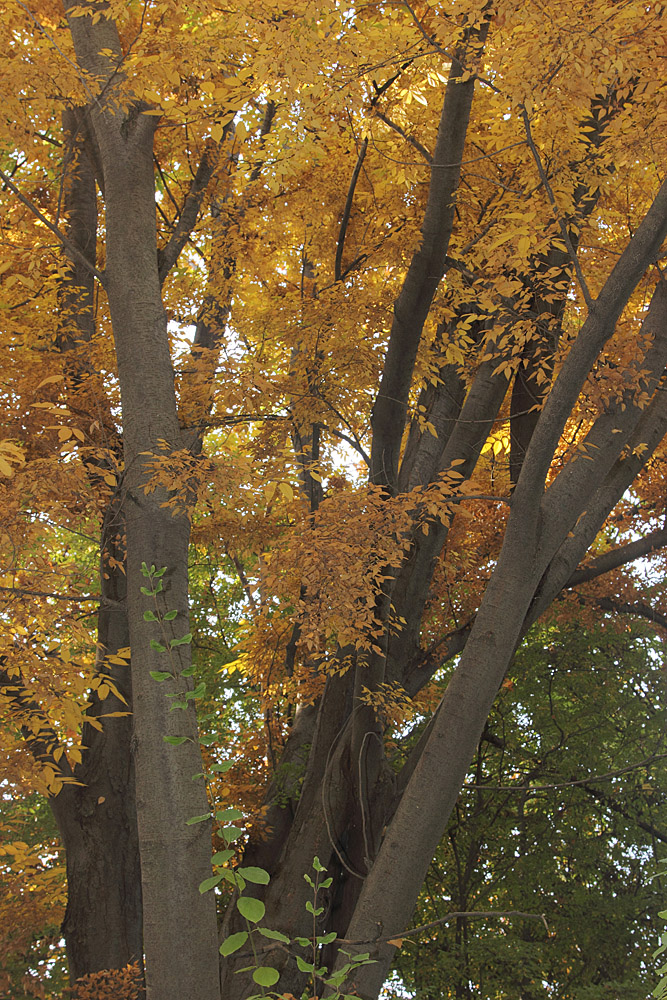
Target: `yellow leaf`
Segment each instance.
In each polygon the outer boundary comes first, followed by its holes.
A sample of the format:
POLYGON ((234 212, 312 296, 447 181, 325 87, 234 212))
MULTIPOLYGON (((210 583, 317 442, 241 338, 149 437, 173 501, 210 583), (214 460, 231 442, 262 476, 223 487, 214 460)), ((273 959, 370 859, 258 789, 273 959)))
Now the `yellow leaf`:
POLYGON ((292 488, 288 483, 282 482, 278 484, 278 490, 285 496, 288 501, 292 501, 294 496, 292 488))
POLYGON ((55 383, 55 382, 64 380, 64 375, 59 374, 57 375, 53 375, 46 378, 36 387, 38 390, 45 386, 45 385, 55 383))
POLYGON ((0 475, 10 478, 13 476, 13 470, 7 461, 0 456, 0 475))
POLYGON ((520 257, 525 258, 528 254, 530 246, 530 239, 526 236, 522 236, 518 242, 518 253, 520 257))

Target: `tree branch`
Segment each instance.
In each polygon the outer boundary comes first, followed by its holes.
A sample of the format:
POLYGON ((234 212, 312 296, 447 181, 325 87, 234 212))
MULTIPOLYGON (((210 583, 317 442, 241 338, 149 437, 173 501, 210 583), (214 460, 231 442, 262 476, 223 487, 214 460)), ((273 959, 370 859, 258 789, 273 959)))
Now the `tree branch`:
MULTIPOLYGON (((414 253, 400 293, 394 305, 394 316, 382 376, 372 414, 373 441, 371 456, 371 479, 374 483, 387 486, 392 493, 396 488, 399 454, 407 410, 407 404, 417 352, 422 333, 435 293, 446 270, 446 258, 454 222, 455 196, 459 183, 463 153, 474 92, 474 79, 462 81, 463 69, 461 62, 456 58, 452 63, 444 98, 431 172, 428 199, 421 231, 421 246, 414 253)), ((486 21, 477 34, 480 46, 485 40, 489 26, 486 21)))
POLYGON ((54 755, 55 750, 62 747, 61 741, 41 708, 28 693, 21 676, 12 677, 5 668, 6 657, 0 657, 0 692, 25 717, 37 719, 40 724, 36 730, 25 722, 19 723, 25 742, 36 761, 41 764, 47 764, 64 779, 73 779, 73 774, 64 752, 57 761, 54 755))
POLYGON ((616 324, 634 289, 657 254, 667 234, 667 179, 665 179, 645 216, 608 277, 566 358, 542 411, 525 457, 520 478, 515 493, 515 500, 533 507, 536 490, 540 495, 559 440, 586 379, 601 350, 613 334, 616 324))
POLYGON ((642 538, 607 552, 596 558, 573 574, 565 585, 564 589, 571 589, 598 577, 603 574, 627 564, 647 555, 667 545, 667 527, 657 530, 642 538))
POLYGON ((53 233, 68 253, 94 275, 103 287, 105 286, 104 276, 68 238, 59 228, 49 221, 29 199, 25 197, 5 172, 0 169, 0 178, 6 187, 10 189, 20 201, 49 231, 53 233))
POLYGON ((342 259, 346 234, 349 222, 356 186, 366 154, 368 147, 368 136, 363 141, 360 148, 357 160, 352 175, 343 212, 337 243, 334 280, 339 281, 343 279, 342 266, 342 259))
POLYGON ((657 761, 667 758, 667 753, 652 754, 651 756, 635 764, 627 766, 619 770, 591 776, 582 779, 550 784, 534 785, 497 785, 466 783, 462 787, 469 789, 493 791, 531 792, 547 791, 579 786, 584 786, 593 782, 607 781, 638 769, 644 768, 657 761))
POLYGON ((578 280, 587 307, 590 313, 593 307, 593 301, 580 265, 579 260, 568 231, 559 209, 540 156, 534 141, 528 115, 526 109, 522 106, 522 117, 529 147, 536 164, 541 180, 556 216, 560 231, 578 280))
POLYGON ((198 168, 173 231, 167 243, 158 253, 158 268, 160 283, 162 284, 179 257, 194 228, 203 199, 217 166, 220 148, 229 133, 229 125, 225 125, 220 143, 207 142, 206 146, 198 168))
POLYGON ((426 147, 414 137, 409 135, 396 123, 381 111, 376 110, 375 115, 389 127, 398 134, 418 151, 429 164, 433 164, 433 158, 426 147))

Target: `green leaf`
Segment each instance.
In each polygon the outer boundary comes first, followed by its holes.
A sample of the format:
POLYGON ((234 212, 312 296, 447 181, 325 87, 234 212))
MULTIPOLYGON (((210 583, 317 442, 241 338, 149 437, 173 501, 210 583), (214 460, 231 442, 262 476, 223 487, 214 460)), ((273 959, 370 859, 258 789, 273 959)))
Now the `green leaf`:
POLYGON ((252 897, 246 897, 242 896, 237 901, 237 907, 242 916, 249 921, 253 923, 257 923, 265 916, 265 906, 263 902, 252 897))
POLYGON ((319 872, 326 871, 326 868, 322 865, 317 856, 315 856, 313 860, 312 866, 315 871, 319 872))
POLYGON ((166 647, 156 640, 152 639, 150 641, 150 648, 158 652, 167 652, 166 647))
POLYGON ((296 960, 298 968, 301 972, 308 973, 313 972, 314 968, 314 964, 304 961, 300 956, 296 956, 296 960))
POLYGON ((662 978, 652 993, 652 996, 656 997, 659 1000, 663 1000, 663 998, 667 993, 667 976, 662 978))
POLYGON ((219 951, 221 955, 228 956, 241 948, 248 939, 248 931, 243 931, 230 935, 220 946, 219 951))
POLYGON ((150 671, 150 676, 155 680, 160 683, 172 678, 172 673, 165 671, 150 671))
POLYGON ((151 622, 155 622, 159 620, 155 613, 150 609, 145 611, 143 615, 144 621, 151 622))
POLYGON ((265 928, 258 928, 259 933, 267 939, 279 941, 286 944, 290 944, 290 938, 286 935, 276 930, 265 928))
POLYGON ((305 873, 303 877, 310 886, 314 888, 314 883, 310 876, 306 873, 305 873))
POLYGON ((142 586, 140 589, 141 593, 147 596, 153 596, 153 590, 149 588, 145 587, 142 586))
MULTIPOLYGON (((220 764, 216 764, 212 765, 211 770, 213 772, 220 773, 224 773, 231 769, 234 765, 234 761, 227 761, 220 764)), ((185 671, 182 672, 184 675, 185 671)))
POLYGON ((192 664, 181 671, 181 676, 188 677, 193 675, 196 669, 194 664, 192 664))
POLYGON ((178 746, 188 741, 188 738, 186 737, 164 736, 163 738, 164 742, 174 746, 178 746))
POLYGON ((265 885, 269 883, 270 877, 268 873, 262 867, 249 867, 238 868, 238 871, 246 880, 252 883, 265 885))
POLYGON ((208 813, 189 818, 186 821, 186 825, 193 825, 210 819, 210 813, 208 813))
POLYGON ((167 569, 166 565, 160 569, 155 571, 155 567, 151 567, 154 571, 153 575, 158 578, 160 578, 166 573, 167 569))
POLYGON ((172 621, 176 618, 178 613, 177 610, 170 610, 164 614, 164 620, 168 621, 172 621))
POLYGON ((259 966, 253 973, 253 980, 259 985, 265 987, 271 987, 277 982, 280 977, 279 971, 271 967, 259 966))
POLYGON ((212 864, 219 865, 226 863, 233 856, 235 852, 229 848, 225 850, 219 851, 214 854, 211 860, 212 864))
POLYGON ((315 909, 311 901, 306 901, 305 907, 307 911, 315 916, 321 915, 324 911, 324 907, 320 907, 315 909))
POLYGON ((246 884, 242 876, 238 875, 237 871, 227 868, 221 870, 221 876, 240 892, 243 892, 246 887, 246 884))
POLYGON ((311 939, 304 937, 296 937, 295 940, 296 943, 303 947, 308 948, 312 946, 312 942, 311 939))
POLYGON ((322 889, 323 888, 328 888, 332 883, 334 878, 330 877, 321 882, 318 887, 322 889))
POLYGON ((199 888, 200 895, 208 891, 212 888, 218 885, 222 880, 222 875, 218 874, 210 877, 200 883, 199 888))
POLYGON ((228 823, 243 818, 243 813, 235 808, 228 808, 216 812, 216 819, 222 823, 228 823))
POLYGON ((185 635, 178 639, 174 639, 170 640, 170 647, 173 648, 182 645, 191 643, 192 639, 192 633, 188 632, 185 635))
POLYGON ((148 569, 146 562, 142 562, 141 567, 141 571, 142 575, 146 577, 150 576, 150 572, 148 569))
POLYGON ((316 943, 319 945, 325 945, 330 943, 334 941, 337 936, 337 932, 333 931, 325 935, 321 935, 316 937, 316 943))

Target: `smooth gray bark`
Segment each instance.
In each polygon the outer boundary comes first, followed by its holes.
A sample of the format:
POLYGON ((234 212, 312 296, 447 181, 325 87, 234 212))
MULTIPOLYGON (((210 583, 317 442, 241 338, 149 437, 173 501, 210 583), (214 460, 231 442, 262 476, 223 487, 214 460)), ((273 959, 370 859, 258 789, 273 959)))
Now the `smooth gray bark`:
POLYGON ((210 823, 188 825, 186 820, 209 811, 203 781, 192 778, 203 770, 193 706, 170 713, 169 692, 192 690, 192 679, 180 676, 190 662, 189 645, 179 645, 168 659, 149 644, 162 638, 156 627, 143 621, 149 606, 141 564, 166 568, 163 611, 175 609, 179 615, 168 627, 168 635, 179 638, 188 632, 188 522, 162 506, 168 498, 162 490, 145 493, 151 473, 148 457, 160 452, 161 441, 174 451, 181 446, 172 369, 158 268, 153 151, 156 117, 143 114, 145 107, 116 93, 122 82, 122 53, 114 23, 103 17, 96 23, 89 15, 68 18, 78 63, 94 82, 90 119, 100 156, 106 207, 106 266, 104 282, 110 309, 121 390, 125 469, 123 501, 127 540, 127 612, 132 653, 133 739, 144 914, 147 1000, 187 997, 191 1000, 218 1000, 215 900, 211 894, 200 895, 197 885, 210 874, 210 823), (151 677, 150 671, 171 669, 175 679, 159 686, 151 677), (182 746, 168 746, 164 737, 185 736, 182 746))

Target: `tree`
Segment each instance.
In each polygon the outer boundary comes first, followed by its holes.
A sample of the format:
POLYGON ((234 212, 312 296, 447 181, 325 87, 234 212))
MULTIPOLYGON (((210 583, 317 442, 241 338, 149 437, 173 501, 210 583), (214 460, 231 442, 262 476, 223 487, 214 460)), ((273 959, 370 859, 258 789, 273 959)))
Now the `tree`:
MULTIPOLYGON (((659 260, 667 228, 667 190, 658 177, 666 130, 659 77, 661 4, 588 5, 575 15, 564 3, 518 11, 509 1, 428 6, 237 5, 224 13, 205 3, 44 3, 4 18, 6 117, 2 132, 5 229, 7 409, 0 469, 6 477, 6 546, 14 570, 5 592, 24 618, 7 631, 2 678, 5 707, 19 722, 59 824, 68 857, 68 951, 75 976, 141 958, 140 904, 148 997, 220 995, 214 894, 197 890, 210 874, 210 824, 187 821, 214 813, 222 787, 199 750, 188 620, 188 551, 192 536, 238 573, 250 610, 241 665, 256 688, 262 719, 264 801, 244 847, 243 866, 263 868, 271 881, 245 887, 263 898, 268 926, 292 938, 313 933, 305 875, 317 855, 334 879, 321 923, 337 936, 324 953, 329 968, 341 967, 340 946, 375 959, 346 976, 346 989, 377 996, 474 756, 496 695, 525 633, 565 590, 579 588, 599 608, 660 618, 619 568, 664 546, 667 535, 659 524, 663 471, 666 296, 659 260), (36 619, 31 602, 40 592, 35 552, 54 513, 57 524, 102 526, 97 668, 84 660, 86 637, 73 623, 73 593, 55 594, 36 619), (459 656, 427 729, 397 776, 386 759, 386 706, 422 697, 438 668, 459 656), (103 899, 115 899, 118 954, 99 931, 82 947, 94 907, 76 862, 78 844, 88 843, 103 899), (367 486, 341 464, 340 442, 352 448, 368 468, 367 486), (110 868, 102 865, 110 818, 125 832, 110 868), (133 884, 140 859, 142 898, 125 907, 121 887, 133 884), (49 631, 60 641, 56 664, 44 652, 49 631), (178 336, 193 325, 189 347, 178 336)), ((276 944, 263 961, 281 971, 280 989, 298 992, 304 979, 291 954, 276 944)), ((249 995, 242 957, 221 962, 224 996, 249 995)), ((225 936, 244 926, 233 902, 222 921, 225 936)))
MULTIPOLYGON (((616 994, 643 998, 656 982, 650 955, 654 946, 656 919, 664 894, 654 877, 655 859, 667 839, 664 823, 664 751, 655 753, 663 744, 663 696, 660 678, 660 645, 639 625, 629 633, 608 619, 590 633, 579 615, 569 608, 567 621, 559 614, 533 630, 516 657, 486 726, 470 775, 427 876, 414 920, 417 929, 408 934, 396 959, 403 984, 419 996, 453 996, 542 997, 547 983, 552 995, 573 1000, 616 994)), ((420 735, 421 724, 410 736, 403 755, 420 735)))

